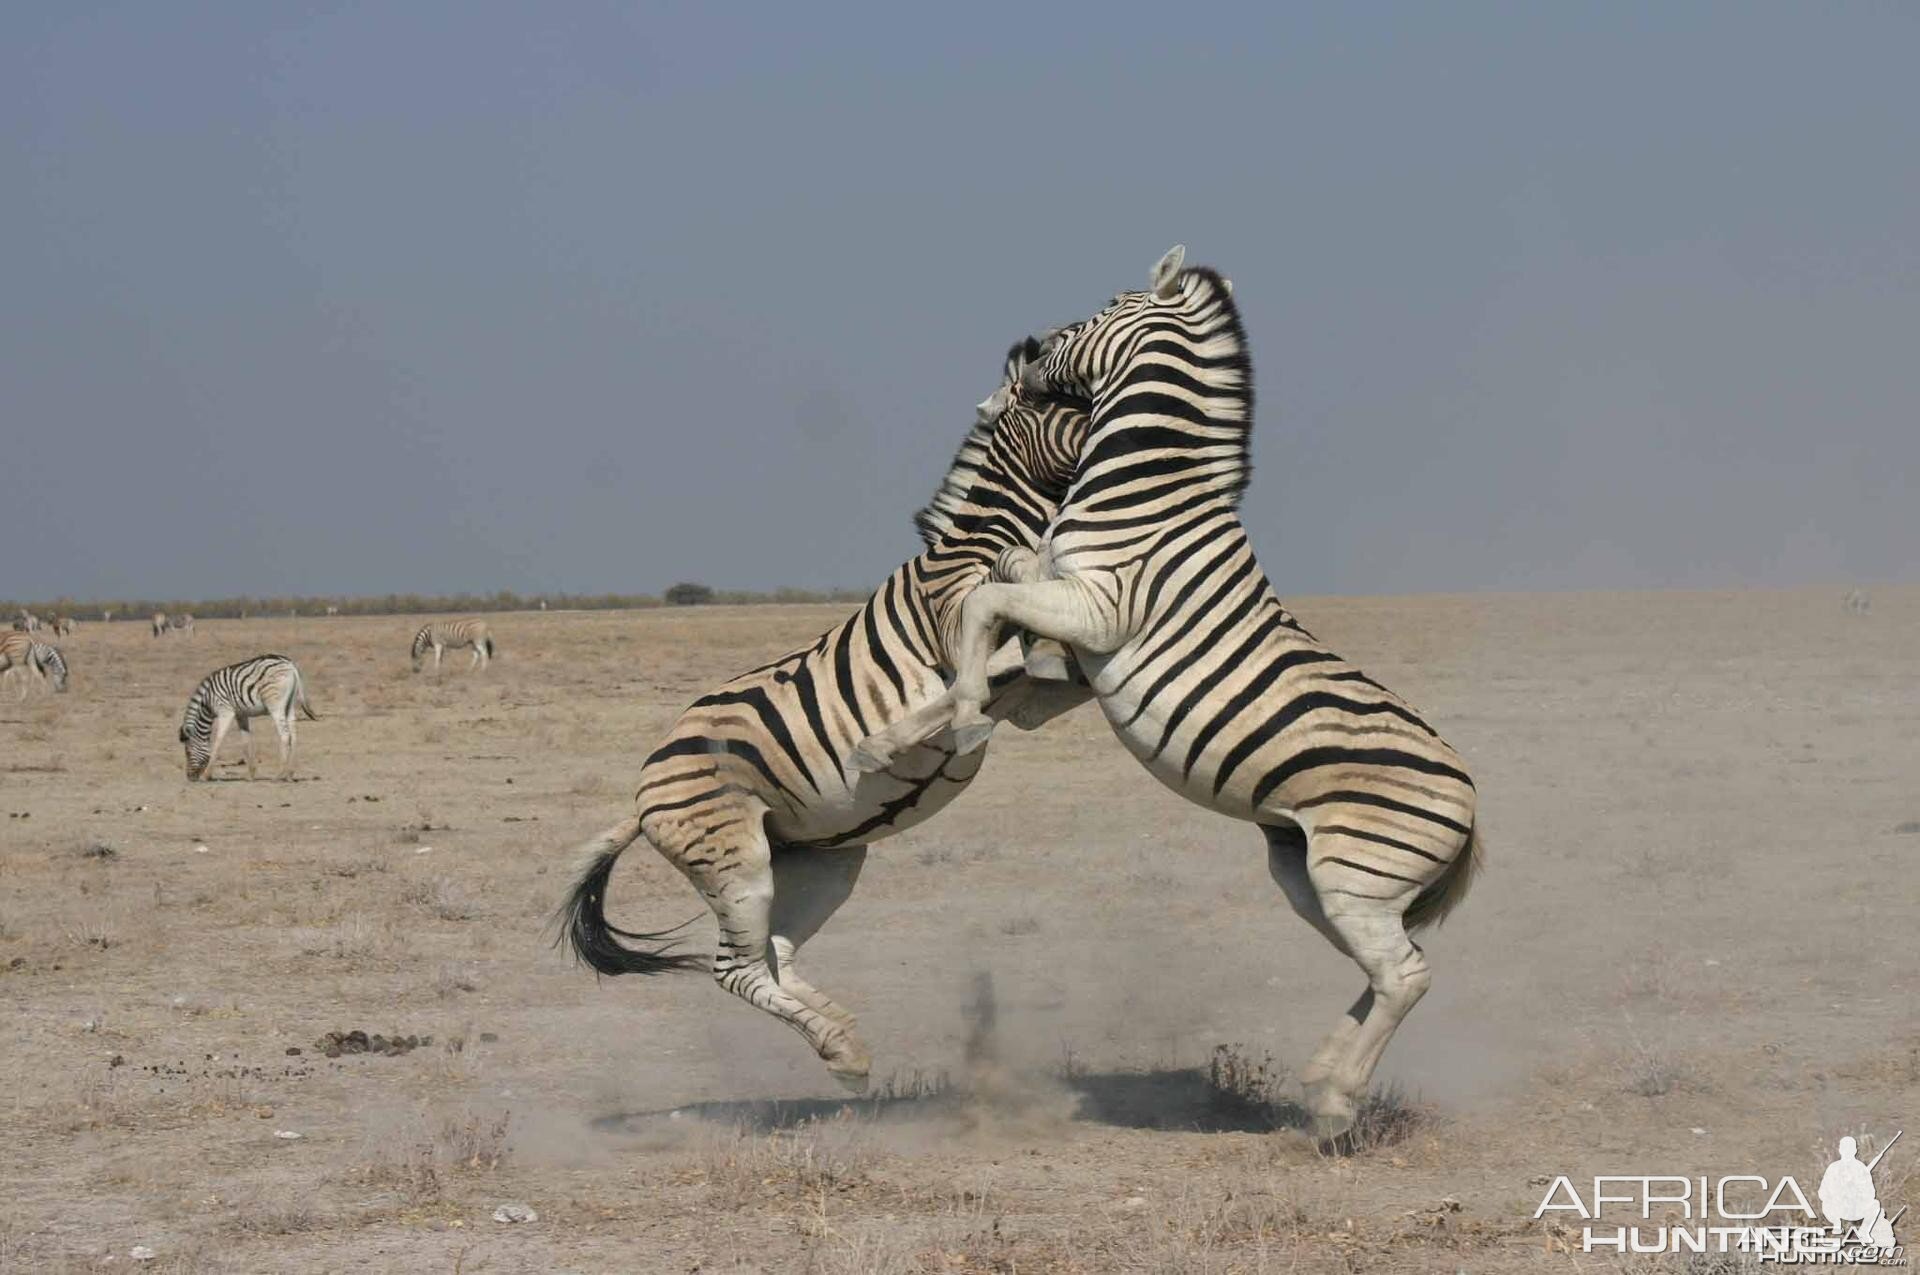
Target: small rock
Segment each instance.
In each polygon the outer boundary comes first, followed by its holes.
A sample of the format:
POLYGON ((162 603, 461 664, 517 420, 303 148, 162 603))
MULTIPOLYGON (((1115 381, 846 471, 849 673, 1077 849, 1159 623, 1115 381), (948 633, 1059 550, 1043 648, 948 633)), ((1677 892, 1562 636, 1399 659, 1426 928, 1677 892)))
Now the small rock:
POLYGON ((273 1136, 277 1139, 290 1141, 302 1139, 304 1135, 299 1132, 290 1130, 280 1130, 275 1132, 273 1136))
POLYGON ((538 1213, 527 1205, 516 1202, 506 1202, 495 1209, 492 1215, 493 1220, 500 1223, 530 1223, 538 1220, 538 1213))
POLYGON ((197 853, 209 853, 210 847, 203 843, 195 844, 194 851, 197 853))
POLYGON ((432 847, 427 845, 423 845, 415 848, 414 853, 418 855, 427 853, 431 851, 432 847))
POLYGON ((1920 834, 1920 820, 1904 821, 1894 827, 1893 832, 1900 835, 1913 835, 1920 834))
POLYGON ((129 1257, 136 1261, 144 1262, 153 1260, 157 1255, 154 1249, 143 1245, 136 1245, 129 1250, 129 1257))
POLYGON ((497 1042, 499 1038, 497 1033, 486 1031, 479 1032, 479 1040, 483 1043, 493 1043, 497 1042))
POLYGON ((295 1046, 290 1046, 285 1049, 285 1055, 291 1057, 301 1056, 302 1052, 301 1047, 295 1046))
POLYGON ((126 1064, 123 1055, 116 1053, 109 1060, 108 1065, 109 1069, 116 1069, 126 1064))
POLYGON ((1705 1136, 1708 1132, 1707 1128, 1699 1127, 1691 1127, 1691 1133, 1697 1136, 1705 1136))

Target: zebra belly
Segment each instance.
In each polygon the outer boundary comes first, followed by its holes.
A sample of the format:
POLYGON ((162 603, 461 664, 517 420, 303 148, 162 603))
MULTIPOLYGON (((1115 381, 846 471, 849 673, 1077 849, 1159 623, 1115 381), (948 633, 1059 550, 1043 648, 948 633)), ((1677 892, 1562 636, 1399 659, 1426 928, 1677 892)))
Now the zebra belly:
POLYGON ((827 784, 817 799, 791 803, 768 815, 769 836, 779 843, 825 846, 850 846, 867 844, 926 821, 949 805, 976 776, 988 750, 983 748, 971 754, 954 756, 950 732, 943 732, 926 743, 902 753, 885 773, 851 775, 852 783, 827 784))

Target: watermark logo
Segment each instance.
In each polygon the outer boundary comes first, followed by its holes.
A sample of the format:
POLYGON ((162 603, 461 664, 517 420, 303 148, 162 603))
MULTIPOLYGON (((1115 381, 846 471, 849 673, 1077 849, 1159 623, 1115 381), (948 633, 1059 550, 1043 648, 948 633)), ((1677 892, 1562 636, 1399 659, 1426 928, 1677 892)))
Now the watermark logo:
POLYGON ((1860 1160, 1855 1138, 1843 1137, 1811 1200, 1795 1178, 1740 1174, 1719 1177, 1674 1175, 1596 1176, 1586 1197, 1564 1174, 1553 1179, 1532 1217, 1574 1213, 1582 1220, 1582 1251, 1628 1253, 1743 1253, 1762 1263, 1788 1265, 1907 1266, 1909 1258, 1895 1231, 1906 1211, 1904 1206, 1890 1215, 1883 1203, 1875 1172, 1902 1134, 1898 1132, 1869 1161, 1860 1160))

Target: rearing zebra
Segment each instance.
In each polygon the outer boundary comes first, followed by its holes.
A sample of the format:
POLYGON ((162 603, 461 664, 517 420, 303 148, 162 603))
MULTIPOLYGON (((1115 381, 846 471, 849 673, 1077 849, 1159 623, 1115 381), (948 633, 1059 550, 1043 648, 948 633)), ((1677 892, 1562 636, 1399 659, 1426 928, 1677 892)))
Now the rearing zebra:
MULTIPOLYGON (((957 756, 950 738, 935 738, 900 754, 883 774, 851 774, 843 759, 867 731, 941 690, 963 598, 1009 549, 1031 550, 1071 478, 1088 422, 1084 409, 1018 395, 1010 382, 990 397, 932 501, 914 520, 928 548, 894 572, 857 613, 804 648, 735 678, 690 706, 641 768, 634 813, 581 847, 591 857, 562 910, 563 937, 580 959, 602 974, 650 974, 701 965, 700 957, 641 947, 670 937, 615 928, 605 918, 605 893, 617 857, 643 837, 698 888, 720 921, 720 940, 712 971, 720 986, 799 1031, 840 1081, 856 1090, 865 1084, 871 1061, 850 1014, 804 980, 795 967, 795 953, 851 894, 871 843, 931 817, 966 789, 985 755, 957 756)), ((1024 675, 1016 647, 1000 663, 987 713, 1028 729, 1086 700, 1085 686, 1036 683, 1024 675)), ((1010 353, 1008 371, 1015 374, 1037 347, 1027 342, 1010 353)))
POLYGON ((1115 732, 1155 778, 1202 806, 1263 826, 1271 872, 1297 912, 1364 969, 1369 984, 1301 1074, 1317 1133, 1330 1138, 1346 1131, 1395 1028, 1430 986, 1429 965, 1406 931, 1439 920, 1461 900, 1476 866, 1475 790, 1460 758, 1404 702, 1319 643, 1286 611, 1257 563, 1236 509, 1250 473, 1251 365, 1229 283, 1210 269, 1181 269, 1184 252, 1176 247, 1153 268, 1149 291, 1122 294, 1094 318, 1067 329, 1026 371, 1028 388, 1085 395, 1093 404, 1093 427, 1079 473, 1028 570, 1041 580, 982 585, 965 601, 953 692, 869 741, 867 762, 881 765, 902 745, 944 727, 967 748, 986 732, 987 661, 1003 623, 1071 644, 1115 732))
POLYGON ((68 669, 63 656, 57 648, 37 641, 25 632, 8 632, 0 635, 0 682, 18 676, 20 680, 20 700, 25 701, 28 691, 27 673, 36 674, 44 682, 51 682, 55 692, 62 693, 68 689, 68 669))
POLYGON ((198 780, 209 774, 227 730, 237 724, 246 739, 246 758, 250 780, 258 775, 249 718, 269 715, 279 737, 283 758, 282 779, 291 778, 295 743, 294 713, 295 707, 310 720, 318 720, 306 698, 302 677, 292 661, 283 656, 268 653, 214 671, 200 683, 186 705, 178 737, 186 751, 188 781, 198 780))
POLYGON ((426 623, 416 634, 411 645, 412 666, 415 672, 421 670, 426 650, 431 647, 436 671, 440 668, 443 649, 471 647, 473 651, 470 668, 486 668, 495 652, 495 644, 485 621, 475 618, 426 623))

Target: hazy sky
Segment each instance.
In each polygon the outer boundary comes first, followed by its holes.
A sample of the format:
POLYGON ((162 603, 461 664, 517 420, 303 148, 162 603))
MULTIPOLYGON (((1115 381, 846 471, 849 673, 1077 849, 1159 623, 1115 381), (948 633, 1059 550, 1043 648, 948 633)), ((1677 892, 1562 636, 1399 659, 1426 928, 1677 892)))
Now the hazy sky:
POLYGON ((680 577, 731 587, 869 586, 919 546, 910 526, 1017 335, 1093 312, 1175 242, 1234 277, 1253 341, 1259 399, 1249 526, 1282 593, 1846 582, 1920 575, 1920 9, 1898 4, 1111 6, 872 5, 61 3, 8 5, 0 22, 0 596, 174 596, 472 589, 656 591, 680 577))

